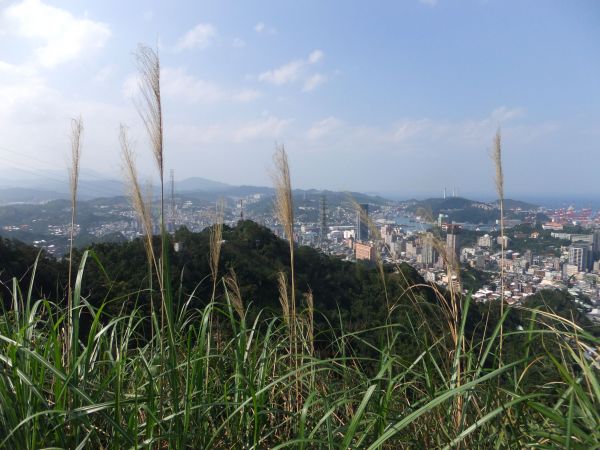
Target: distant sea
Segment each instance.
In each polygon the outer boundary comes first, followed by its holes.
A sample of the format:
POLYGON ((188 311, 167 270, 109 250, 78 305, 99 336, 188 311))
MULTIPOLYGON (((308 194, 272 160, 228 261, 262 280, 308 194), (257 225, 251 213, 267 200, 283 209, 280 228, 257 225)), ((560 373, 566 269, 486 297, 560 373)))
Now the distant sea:
POLYGON ((590 208, 594 211, 600 211, 600 195, 596 196, 583 196, 579 197, 575 196, 571 197, 529 197, 519 198, 519 199, 552 209, 573 207, 577 209, 590 208))
POLYGON ((396 216, 395 219, 395 223, 404 229, 404 230, 413 232, 418 231, 425 231, 427 228, 427 224, 417 222, 414 218, 405 216, 396 216))

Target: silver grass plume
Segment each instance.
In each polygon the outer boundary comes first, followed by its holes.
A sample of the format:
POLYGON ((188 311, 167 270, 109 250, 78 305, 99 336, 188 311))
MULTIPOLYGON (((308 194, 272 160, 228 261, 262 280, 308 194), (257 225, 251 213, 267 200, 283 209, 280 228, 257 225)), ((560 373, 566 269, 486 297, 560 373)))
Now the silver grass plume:
MULTIPOLYGON (((75 229, 78 183, 79 183, 81 151, 82 142, 83 124, 81 117, 71 119, 71 166, 69 169, 69 176, 71 203, 70 243, 69 250, 67 308, 66 345, 69 350, 71 347, 71 340, 72 336, 71 329, 73 321, 73 313, 72 264, 75 229)), ((71 355, 70 351, 66 354, 71 355)))

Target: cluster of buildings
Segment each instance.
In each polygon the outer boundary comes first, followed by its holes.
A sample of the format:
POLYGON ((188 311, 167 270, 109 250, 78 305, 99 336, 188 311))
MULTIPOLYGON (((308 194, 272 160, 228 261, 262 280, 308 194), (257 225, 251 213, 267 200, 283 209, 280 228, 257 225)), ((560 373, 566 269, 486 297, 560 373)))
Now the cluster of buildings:
MULTIPOLYGON (((474 241, 471 234, 468 240, 463 240, 464 224, 447 223, 445 216, 439 220, 436 228, 408 229, 392 220, 384 220, 386 207, 377 207, 377 215, 369 217, 369 205, 363 204, 355 211, 353 223, 328 226, 325 243, 315 240, 315 245, 350 260, 375 262, 379 258, 392 263, 405 262, 417 268, 426 281, 444 286, 452 283, 458 285, 459 280, 447 271, 448 265, 473 268, 483 275, 484 285, 472 295, 476 302, 485 302, 500 298, 503 284, 504 300, 510 304, 517 303, 541 290, 548 289, 568 290, 587 309, 591 316, 600 320, 600 230, 591 229, 585 233, 572 234, 555 232, 541 232, 563 242, 555 249, 546 249, 537 253, 529 249, 517 251, 510 248, 520 241, 536 242, 542 234, 534 228, 532 232, 514 231, 509 228, 519 223, 509 223, 505 235, 501 237, 498 232, 478 233, 474 241)), ((297 240, 302 240, 302 230, 308 230, 302 226, 297 240)), ((318 228, 314 232, 315 237, 319 235, 318 228)))
MULTIPOLYGON (((504 284, 506 302, 514 303, 542 289, 569 289, 574 295, 590 298, 593 304, 600 299, 600 217, 589 210, 562 209, 545 212, 552 219, 541 227, 547 231, 522 232, 510 230, 519 220, 505 221, 507 232, 502 238, 493 226, 450 223, 447 215, 441 213, 433 227, 408 210, 409 206, 401 203, 361 204, 341 203, 328 207, 326 198, 312 196, 297 207, 294 240, 301 245, 308 245, 346 260, 376 262, 379 258, 388 263, 405 262, 415 267, 427 281, 445 286, 458 281, 448 277, 447 266, 470 267, 479 271, 485 280, 483 287, 473 294, 476 301, 484 302, 499 298, 499 285, 504 284), (561 243, 555 251, 539 250, 535 252, 522 245, 513 245, 526 240, 533 242, 539 238, 541 233, 551 236, 561 243), (579 224, 585 232, 566 233, 565 226, 579 224)), ((96 202, 92 208, 96 222, 76 225, 75 235, 85 234, 98 239, 119 233, 126 239, 133 239, 143 234, 143 227, 127 202, 107 199, 105 203, 96 202)), ((267 194, 256 193, 237 199, 230 199, 224 215, 225 223, 232 225, 241 219, 248 218, 268 227, 283 238, 283 230, 275 216, 267 194)), ((169 232, 185 225, 190 231, 200 231, 215 222, 215 207, 213 202, 182 198, 167 205, 166 222, 169 232)), ((38 238, 33 244, 59 256, 67 249, 70 225, 47 222, 43 240, 38 238)), ((38 217, 31 223, 2 225, 4 232, 29 232, 34 226, 37 231, 44 217, 38 217)))

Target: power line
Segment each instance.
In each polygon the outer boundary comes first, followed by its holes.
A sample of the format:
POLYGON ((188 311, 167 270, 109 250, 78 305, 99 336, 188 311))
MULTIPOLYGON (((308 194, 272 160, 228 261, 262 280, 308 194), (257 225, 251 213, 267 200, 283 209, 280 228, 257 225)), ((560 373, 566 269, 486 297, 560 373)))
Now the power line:
MULTIPOLYGON (((36 157, 10 149, 4 146, 0 146, 0 151, 7 152, 15 155, 20 157, 24 157, 37 162, 45 164, 55 169, 60 170, 65 170, 66 166, 59 165, 54 162, 52 162, 36 157)), ((86 177, 93 178, 100 180, 105 180, 105 177, 92 173, 90 174, 86 174, 86 177)))
MULTIPOLYGON (((10 165, 11 169, 17 170, 24 173, 35 176, 39 178, 55 182, 61 184, 65 184, 68 186, 69 181, 68 178, 60 179, 62 178, 54 177, 40 169, 32 168, 31 167, 27 168, 22 167, 20 163, 16 162, 0 156, 0 160, 10 165)), ((102 189, 95 186, 85 186, 85 190, 93 192, 101 196, 106 196, 110 194, 114 195, 114 193, 107 189, 102 189)), ((62 169, 66 172, 66 168, 62 169)))

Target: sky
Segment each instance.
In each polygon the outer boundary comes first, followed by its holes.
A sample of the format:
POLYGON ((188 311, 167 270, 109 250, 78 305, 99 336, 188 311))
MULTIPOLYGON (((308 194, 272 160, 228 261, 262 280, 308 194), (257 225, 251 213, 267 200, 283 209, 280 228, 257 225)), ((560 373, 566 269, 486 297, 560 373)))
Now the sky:
POLYGON ((141 172, 148 178, 153 172, 153 160, 136 105, 140 103, 135 53, 140 43, 156 48, 160 56, 165 130, 165 167, 175 170, 176 179, 198 176, 232 184, 269 185, 273 154, 276 144, 284 144, 289 155, 293 187, 374 192, 400 197, 441 195, 444 187, 461 195, 494 198, 494 169, 490 154, 495 131, 500 127, 507 197, 597 196, 600 159, 600 1, 504 0, 301 1, 82 1, 0 0, 0 168, 17 175, 67 169, 71 118, 81 116, 84 123, 83 167, 117 178, 123 173, 117 132, 121 123, 129 127, 141 172))

